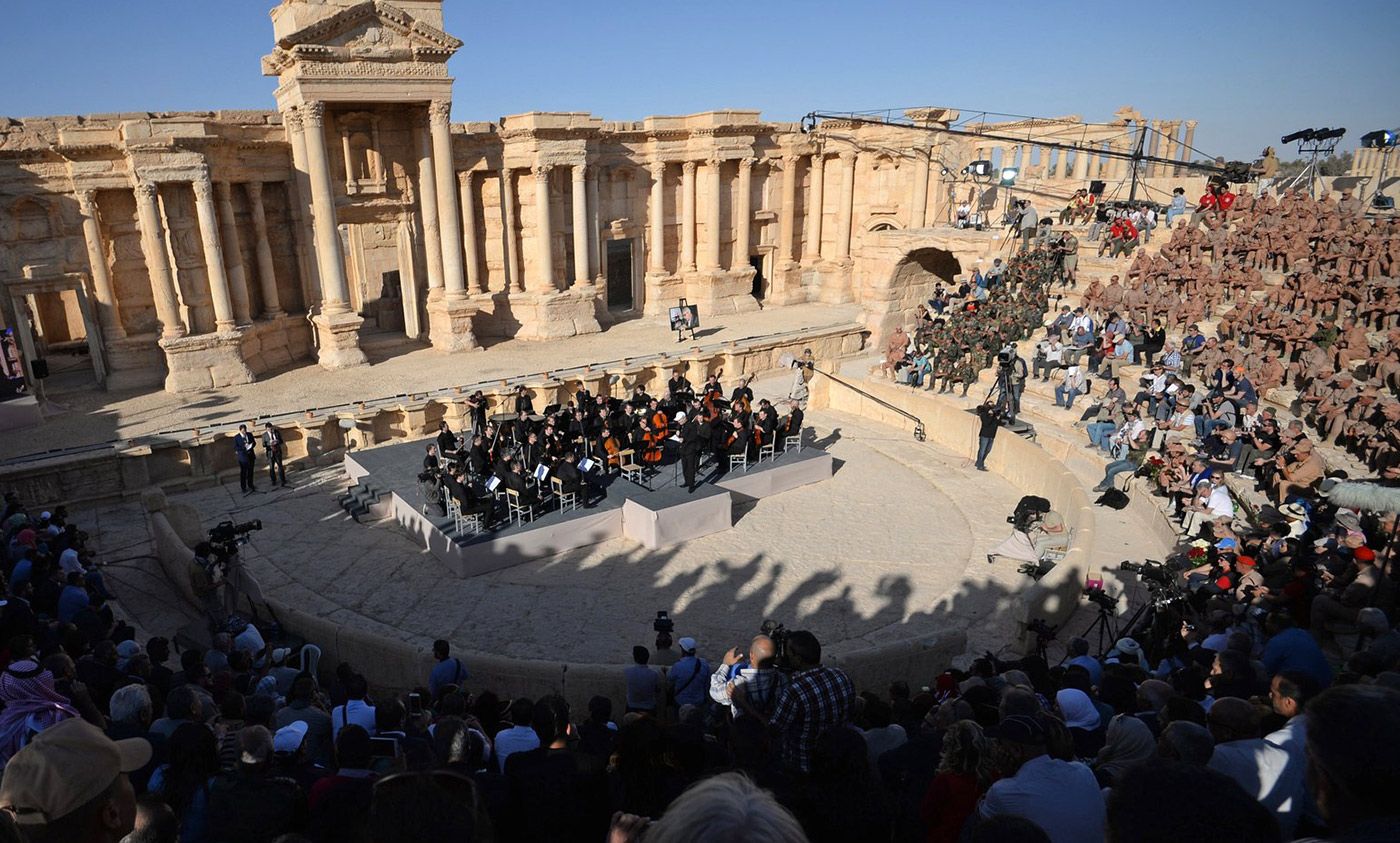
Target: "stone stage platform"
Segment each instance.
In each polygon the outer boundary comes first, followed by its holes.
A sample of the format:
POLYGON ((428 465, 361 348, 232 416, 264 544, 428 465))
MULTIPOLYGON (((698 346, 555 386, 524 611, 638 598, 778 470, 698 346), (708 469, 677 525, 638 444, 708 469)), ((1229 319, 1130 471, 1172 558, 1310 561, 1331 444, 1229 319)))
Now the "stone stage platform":
POLYGON ((360 500, 372 516, 394 519, 415 540, 460 576, 471 577, 619 537, 627 537, 648 548, 664 547, 731 528, 734 523, 733 507, 832 477, 834 460, 826 451, 808 445, 743 468, 738 466, 716 480, 717 467, 712 461, 702 465, 699 487, 692 494, 683 486, 676 454, 669 448, 666 459, 642 485, 594 470, 592 482, 606 494, 591 507, 560 512, 554 508, 525 523, 514 523, 480 534, 456 535, 451 519, 440 515, 436 504, 425 511, 417 480, 427 439, 348 452, 344 459, 345 470, 355 484, 348 497, 360 500))

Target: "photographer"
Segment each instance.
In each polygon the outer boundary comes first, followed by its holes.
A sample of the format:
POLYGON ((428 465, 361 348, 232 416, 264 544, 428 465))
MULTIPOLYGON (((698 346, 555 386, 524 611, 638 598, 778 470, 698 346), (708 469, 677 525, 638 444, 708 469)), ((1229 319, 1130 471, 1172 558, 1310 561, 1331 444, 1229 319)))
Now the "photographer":
POLYGON ((989 398, 978 407, 976 411, 980 421, 978 437, 978 445, 975 468, 980 471, 987 471, 985 460, 992 448, 998 429, 1005 418, 993 399, 989 398))
POLYGON ((1036 344, 1032 367, 1032 376, 1039 378, 1043 382, 1048 382, 1052 371, 1057 370, 1061 367, 1063 347, 1058 336, 1048 330, 1046 338, 1036 344))
POLYGON ((224 567, 216 558, 214 549, 210 542, 204 540, 195 547, 195 555, 188 568, 191 590, 205 615, 211 630, 220 630, 224 627, 227 615, 222 591, 225 584, 224 567))

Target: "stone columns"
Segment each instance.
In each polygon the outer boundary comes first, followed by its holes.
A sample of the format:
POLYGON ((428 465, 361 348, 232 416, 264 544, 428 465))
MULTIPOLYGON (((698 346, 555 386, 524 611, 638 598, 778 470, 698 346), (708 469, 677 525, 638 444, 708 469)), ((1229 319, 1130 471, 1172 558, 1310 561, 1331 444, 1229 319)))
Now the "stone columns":
POLYGON ((463 239, 465 255, 465 271, 468 290, 473 293, 487 293, 487 286, 484 275, 480 270, 480 254, 476 231, 477 227, 475 193, 473 186, 474 171, 466 170, 458 173, 463 239))
POLYGON ((158 318, 162 325, 162 339, 172 339, 186 336, 186 330, 180 319, 179 304, 164 233, 160 220, 158 201, 158 190, 155 184, 142 182, 134 188, 142 248, 152 286, 154 302, 158 318))
POLYGON ((595 166, 588 170, 587 183, 587 194, 588 212, 587 217, 589 253, 589 276, 595 283, 600 285, 605 283, 602 266, 604 245, 602 246, 601 223, 600 183, 602 171, 600 167, 595 166))
POLYGON ((99 323, 108 341, 123 338, 127 334, 122 326, 106 257, 106 250, 102 239, 94 190, 88 189, 79 192, 77 196, 82 217, 83 234, 88 254, 94 289, 94 298, 97 304, 99 323))
POLYGON ((208 173, 204 172, 192 182, 196 203, 196 212, 208 279, 218 332, 231 331, 236 325, 223 251, 219 236, 217 215, 214 202, 213 189, 208 173))
POLYGON ((307 161, 311 188, 316 247, 321 274, 323 311, 334 313, 349 313, 348 282, 342 257, 340 238, 337 227, 333 187, 324 144, 324 103, 312 102, 300 107, 306 136, 307 161))
POLYGON ((912 194, 909 227, 916 229, 925 227, 927 223, 927 193, 930 165, 930 150, 923 148, 913 148, 913 177, 912 194))
POLYGON ((706 163, 707 192, 709 196, 706 212, 707 235, 701 271, 716 272, 721 271, 721 197, 723 160, 718 158, 709 158, 706 163))
POLYGON ((794 258, 794 242, 797 186, 796 181, 796 170, 798 158, 795 154, 783 157, 781 165, 783 174, 782 194, 777 251, 778 262, 792 262, 794 258))
POLYGON ((515 208, 516 204, 514 175, 512 169, 503 164, 500 171, 503 231, 505 242, 504 254, 506 263, 505 270, 508 292, 519 292, 525 289, 519 253, 518 225, 515 208))
POLYGON ((666 166, 665 162, 653 162, 648 166, 652 179, 649 207, 650 225, 648 252, 648 273, 664 276, 666 269, 664 250, 665 236, 664 178, 666 166))
POLYGON ((533 292, 552 292, 556 290, 552 261, 553 253, 549 181, 552 165, 540 164, 532 168, 535 184, 535 204, 537 251, 537 270, 533 292))
POLYGON ((418 117, 414 122, 418 143, 418 183, 419 207, 423 225, 423 235, 428 281, 428 297, 431 302, 443 297, 444 278, 437 195, 437 180, 434 168, 432 139, 426 118, 418 117))
POLYGON ((301 285, 305 307, 309 313, 319 300, 320 282, 320 273, 314 246, 315 239, 309 205, 311 195, 305 136, 300 110, 293 108, 283 114, 283 121, 287 130, 293 158, 294 180, 287 187, 289 203, 294 212, 294 233, 297 245, 297 254, 301 285))
POLYGON ((1187 120, 1185 123, 1185 130, 1180 161, 1184 163, 1189 163, 1192 159, 1193 152, 1192 147, 1194 140, 1194 134, 1198 121, 1194 120, 1187 120))
POLYGON ((696 268, 695 250, 696 242, 696 174, 697 162, 687 161, 682 164, 683 177, 682 188, 682 215, 681 252, 679 272, 694 272, 696 268))
POLYGON ((812 154, 809 168, 810 188, 806 222, 806 230, 802 252, 802 262, 811 264, 821 260, 821 246, 824 200, 824 151, 818 150, 812 154))
POLYGON ((466 296, 466 284, 463 269, 463 253, 462 234, 458 229, 457 187, 454 170, 450 131, 450 102, 443 100, 433 100, 428 109, 433 151, 433 167, 436 181, 444 282, 447 298, 460 300, 466 296))
POLYGON ((730 272, 738 272, 750 269, 749 256, 752 219, 751 205, 752 169, 755 159, 749 156, 738 160, 738 175, 733 204, 734 243, 731 255, 730 272))
POLYGON ((589 231, 587 169, 587 164, 579 163, 571 166, 571 196, 574 254, 574 277, 571 286, 591 283, 592 277, 590 270, 591 260, 590 256, 592 239, 589 231))
POLYGON ((242 259, 242 252, 237 230, 232 201, 232 192, 230 182, 221 181, 214 184, 218 203, 221 233, 225 249, 225 259, 235 319, 238 324, 250 324, 252 320, 250 300, 246 274, 242 259))
POLYGON ((1075 159, 1073 163, 1073 179, 1077 181, 1083 181, 1088 180, 1091 154, 1090 148, 1086 145, 1079 145, 1075 147, 1075 159))
MULTIPOLYGON (((1171 161, 1176 162, 1179 152, 1178 138, 1181 126, 1181 121, 1165 121, 1163 125, 1167 135, 1164 151, 1161 156, 1171 161)), ((1171 176, 1175 174, 1175 164, 1162 164, 1157 169, 1157 175, 1162 176, 1171 176)))
POLYGON ((333 188, 324 143, 324 102, 314 101, 300 107, 306 138, 306 154, 312 198, 314 226, 322 295, 322 308, 316 319, 318 346, 318 361, 325 369, 336 369, 367 364, 367 359, 359 346, 358 331, 363 320, 350 310, 348 285, 337 227, 333 188))
POLYGON ((244 185, 248 197, 255 236, 255 250, 258 267, 258 274, 263 302, 263 317, 270 319, 275 319, 283 316, 272 254, 267 235, 265 212, 262 200, 262 183, 254 181, 244 185))
POLYGON ((840 202, 838 209, 836 256, 838 261, 849 260, 852 231, 853 197, 857 154, 853 151, 844 151, 840 156, 842 163, 842 176, 840 202))

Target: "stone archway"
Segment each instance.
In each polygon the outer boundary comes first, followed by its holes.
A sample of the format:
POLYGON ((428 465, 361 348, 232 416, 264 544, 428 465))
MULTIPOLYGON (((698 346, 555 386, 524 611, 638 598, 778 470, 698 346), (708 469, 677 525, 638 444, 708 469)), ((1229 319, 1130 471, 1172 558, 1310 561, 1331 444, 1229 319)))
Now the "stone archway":
POLYGON ((954 284, 966 265, 985 250, 988 236, 982 233, 939 228, 908 231, 881 231, 867 233, 867 243, 854 269, 858 299, 864 307, 862 319, 871 333, 871 343, 879 343, 898 324, 911 322, 916 306, 927 301, 938 284, 954 284))
POLYGON ((933 276, 932 283, 952 284, 962 271, 961 263, 953 253, 945 249, 934 247, 926 247, 913 250, 895 267, 894 277, 895 285, 925 283, 931 281, 923 276, 933 276))

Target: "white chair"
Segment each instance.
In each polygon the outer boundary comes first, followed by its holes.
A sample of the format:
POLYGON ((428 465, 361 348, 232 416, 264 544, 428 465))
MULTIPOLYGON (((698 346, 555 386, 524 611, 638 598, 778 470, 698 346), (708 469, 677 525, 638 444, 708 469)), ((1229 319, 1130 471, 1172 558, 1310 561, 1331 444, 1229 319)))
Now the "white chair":
POLYGON ((776 460, 775 444, 775 440, 771 440, 766 443, 759 446, 758 462, 762 462, 766 454, 770 461, 776 460))
POLYGON ((639 485, 643 485, 643 466, 633 461, 634 449, 623 449, 618 455, 621 473, 623 478, 639 485))
POLYGON ((802 439, 801 430, 796 434, 784 436, 784 452, 795 448, 800 453, 802 449, 802 439))
POLYGON ((729 454, 729 468, 731 471, 737 466, 742 466, 744 471, 747 472, 749 464, 748 462, 747 449, 741 454, 729 454))
POLYGON ((512 489, 506 489, 507 497, 508 517, 517 523, 532 522, 534 515, 533 505, 523 503, 518 492, 512 489))
POLYGON ((564 493, 562 481, 557 477, 551 477, 550 481, 554 496, 559 501, 559 511, 564 512, 578 508, 577 493, 564 493))

